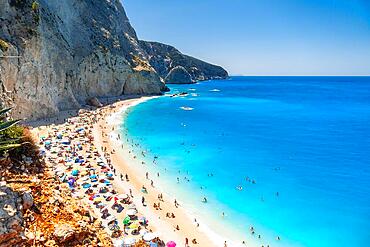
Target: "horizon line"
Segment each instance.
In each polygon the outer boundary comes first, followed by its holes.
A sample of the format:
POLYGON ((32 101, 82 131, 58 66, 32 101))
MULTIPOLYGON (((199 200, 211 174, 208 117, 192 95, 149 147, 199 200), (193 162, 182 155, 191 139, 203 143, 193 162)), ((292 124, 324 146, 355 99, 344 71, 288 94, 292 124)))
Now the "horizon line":
POLYGON ((239 76, 248 77, 284 77, 370 77, 370 73, 369 75, 266 75, 258 74, 254 75, 240 74, 230 74, 229 77, 235 77, 239 76))

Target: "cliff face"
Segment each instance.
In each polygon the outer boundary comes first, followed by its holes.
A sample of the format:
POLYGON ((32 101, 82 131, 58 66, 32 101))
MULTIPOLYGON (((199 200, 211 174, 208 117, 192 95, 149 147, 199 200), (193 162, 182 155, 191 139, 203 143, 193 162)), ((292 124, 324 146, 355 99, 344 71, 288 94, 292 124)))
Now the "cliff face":
POLYGON ((226 70, 219 66, 213 65, 192 57, 182 54, 180 51, 173 47, 168 45, 156 42, 140 41, 141 47, 145 50, 148 55, 147 58, 152 67, 157 71, 162 78, 167 78, 165 83, 185 83, 182 79, 184 76, 184 70, 190 74, 192 82, 204 80, 216 79, 220 79, 227 78, 228 74, 226 70))
MULTIPOLYGON (((167 53, 162 51, 156 61, 152 62, 153 53, 149 53, 148 45, 138 40, 137 36, 129 21, 119 0, 21 0, 0 0, 0 83, 1 103, 6 106, 14 106, 13 116, 33 119, 53 115, 62 110, 78 108, 90 97, 115 96, 126 94, 159 94, 167 89, 163 79, 167 74, 160 68, 159 64, 166 64, 167 60, 160 61, 160 57, 167 59, 162 54, 167 53)), ((208 78, 212 72, 206 69, 201 73, 192 70, 190 65, 203 63, 188 56, 189 62, 183 54, 181 59, 172 58, 171 66, 164 66, 167 70, 172 68, 172 64, 179 63, 196 79, 208 78)))

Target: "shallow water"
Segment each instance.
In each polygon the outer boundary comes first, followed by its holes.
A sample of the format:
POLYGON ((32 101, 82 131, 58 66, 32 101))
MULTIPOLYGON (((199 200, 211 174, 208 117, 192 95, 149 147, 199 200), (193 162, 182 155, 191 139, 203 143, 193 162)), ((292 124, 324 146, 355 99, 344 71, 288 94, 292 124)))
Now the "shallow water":
POLYGON ((156 181, 165 191, 177 197, 195 214, 209 225, 238 242, 244 241, 273 246, 368 246, 370 238, 370 77, 233 77, 229 80, 201 82, 194 85, 177 85, 171 87, 171 93, 188 92, 187 97, 161 97, 133 107, 121 127, 124 134, 128 128, 129 141, 140 144, 136 149, 139 154, 144 148, 147 152, 142 156, 153 173, 160 172, 161 176, 156 181), (253 225, 257 233, 253 237, 248 228, 253 225), (208 200, 207 204, 200 202, 205 195, 208 200), (241 186, 244 190, 237 190, 236 186, 241 186), (154 164, 154 155, 159 157, 154 164), (227 217, 220 217, 224 211, 227 217), (280 236, 281 240, 277 241, 275 236, 280 236))

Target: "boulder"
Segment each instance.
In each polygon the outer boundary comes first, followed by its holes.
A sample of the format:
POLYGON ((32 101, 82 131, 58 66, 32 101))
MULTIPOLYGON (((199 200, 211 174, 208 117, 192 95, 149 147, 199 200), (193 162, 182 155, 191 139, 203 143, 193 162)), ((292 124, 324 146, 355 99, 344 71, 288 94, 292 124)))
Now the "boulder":
POLYGON ((22 195, 23 204, 23 208, 24 210, 28 209, 32 207, 34 202, 33 203, 33 198, 31 194, 27 192, 22 195))
POLYGON ((18 243, 22 241, 22 237, 24 233, 23 226, 23 216, 21 210, 22 205, 21 202, 22 200, 19 194, 15 192, 10 188, 6 186, 0 186, 0 246, 10 246, 18 243))
POLYGON ((54 235, 55 239, 60 243, 64 243, 69 241, 74 238, 76 233, 74 229, 71 225, 67 224, 60 224, 62 225, 57 225, 55 226, 54 235))
POLYGON ((92 97, 87 99, 87 104, 91 106, 98 107, 98 108, 103 106, 103 105, 96 97, 92 97))

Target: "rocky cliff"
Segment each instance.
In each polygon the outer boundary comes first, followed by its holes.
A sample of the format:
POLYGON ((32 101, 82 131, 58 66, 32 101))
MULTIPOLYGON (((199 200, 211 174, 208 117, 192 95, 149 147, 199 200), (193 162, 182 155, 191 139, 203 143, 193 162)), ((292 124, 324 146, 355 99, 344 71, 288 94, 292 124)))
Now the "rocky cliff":
POLYGON ((1 104, 8 106, 14 106, 13 116, 34 119, 57 114, 61 110, 74 109, 79 107, 92 97, 115 96, 126 94, 159 94, 167 89, 163 80, 174 67, 181 66, 190 74, 193 80, 200 80, 227 76, 226 71, 193 58, 183 55, 172 47, 156 43, 139 41, 135 31, 132 27, 119 0, 4 0, 0 0, 0 84, 1 104))
POLYGON ((195 58, 183 54, 178 50, 172 46, 156 42, 140 41, 141 47, 146 51, 148 60, 151 66, 157 71, 160 76, 166 80, 166 83, 189 83, 197 81, 215 79, 222 79, 228 77, 228 73, 222 67, 210 64, 195 58), (183 79, 187 77, 186 74, 190 74, 191 78, 191 82, 183 79))

